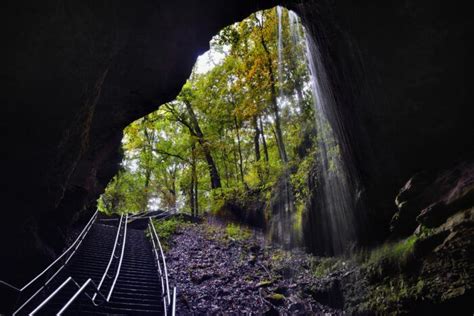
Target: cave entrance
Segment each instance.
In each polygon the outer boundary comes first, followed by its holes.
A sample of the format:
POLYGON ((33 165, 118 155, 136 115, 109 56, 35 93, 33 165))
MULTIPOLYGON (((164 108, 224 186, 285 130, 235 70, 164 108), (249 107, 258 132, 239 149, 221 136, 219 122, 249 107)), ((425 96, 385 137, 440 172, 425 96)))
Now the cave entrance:
POLYGON ((199 57, 190 77, 175 100, 162 105, 154 112, 134 122, 125 129, 123 141, 124 157, 121 170, 112 180, 99 200, 99 209, 107 213, 136 213, 160 210, 189 213, 193 216, 208 213, 239 220, 254 226, 267 229, 272 237, 287 246, 302 245, 305 236, 325 254, 342 253, 355 239, 350 190, 346 166, 341 158, 340 147, 326 110, 334 105, 334 100, 318 50, 295 13, 280 6, 269 10, 257 12, 240 22, 224 28, 210 42, 210 50, 199 57))

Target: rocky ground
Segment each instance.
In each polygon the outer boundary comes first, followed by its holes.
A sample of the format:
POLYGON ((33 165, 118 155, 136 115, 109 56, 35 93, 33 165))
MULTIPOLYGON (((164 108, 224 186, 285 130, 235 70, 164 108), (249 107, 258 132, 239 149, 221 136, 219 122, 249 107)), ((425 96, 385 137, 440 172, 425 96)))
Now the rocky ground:
POLYGON ((267 243, 261 233, 253 232, 234 225, 226 225, 210 217, 199 223, 184 223, 168 242, 168 264, 172 283, 178 287, 178 301, 177 310, 179 314, 221 314, 225 313, 288 314, 425 315, 473 315, 474 309, 474 206, 474 163, 464 163, 436 174, 417 174, 403 187, 396 199, 398 210, 392 221, 392 237, 383 244, 373 249, 360 250, 346 258, 318 258, 298 250, 287 251, 267 243))
POLYGON ((206 221, 200 224, 189 224, 172 238, 167 258, 172 284, 176 284, 178 291, 178 299, 177 310, 178 314, 237 313, 267 314, 290 313, 341 314, 341 303, 331 299, 327 293, 313 291, 323 280, 315 276, 311 257, 298 250, 289 252, 267 245, 259 233, 243 233, 245 238, 234 238, 228 234, 224 226, 206 221), (317 300, 318 295, 322 296, 317 300))

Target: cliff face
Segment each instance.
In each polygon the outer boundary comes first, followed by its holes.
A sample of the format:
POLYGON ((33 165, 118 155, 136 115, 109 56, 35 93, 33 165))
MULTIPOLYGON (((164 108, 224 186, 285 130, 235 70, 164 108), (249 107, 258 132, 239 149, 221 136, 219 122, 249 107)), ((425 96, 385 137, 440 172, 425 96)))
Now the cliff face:
MULTIPOLYGON (((207 49, 210 38, 226 25, 242 19, 254 11, 276 5, 276 1, 146 1, 83 1, 77 2, 47 1, 37 2, 25 0, 5 3, 1 18, 5 55, 2 59, 2 113, 1 118, 4 170, 3 174, 1 235, 2 262, 8 262, 2 272, 21 271, 33 270, 62 247, 67 227, 90 214, 96 199, 119 165, 122 130, 126 125, 175 97, 188 76, 197 56, 207 49)), ((393 199, 402 183, 417 170, 444 165, 463 156, 473 148, 474 127, 471 114, 472 89, 467 81, 472 65, 467 44, 473 29, 466 9, 453 5, 445 7, 441 1, 407 1, 381 5, 374 1, 352 4, 328 1, 306 1, 303 5, 288 1, 287 6, 300 14, 320 45, 338 98, 338 107, 334 109, 343 119, 350 145, 343 152, 351 158, 366 190, 360 193, 367 201, 372 214, 371 231, 365 238, 376 241, 387 236, 390 219, 394 212, 393 199)))
POLYGON ((367 244, 375 244, 388 236, 390 219, 396 210, 394 200, 399 188, 415 173, 423 170, 430 171, 446 168, 457 161, 472 159, 474 127, 471 121, 474 110, 470 105, 473 97, 470 75, 473 69, 473 63, 469 55, 473 23, 466 7, 461 5, 451 6, 439 1, 388 1, 382 5, 372 1, 355 2, 327 1, 309 1, 300 6, 300 14, 319 46, 338 101, 330 116, 339 118, 344 126, 342 137, 346 140, 343 149, 344 157, 354 168, 353 172, 358 175, 360 185, 358 194, 362 224, 359 230, 361 242, 367 244))

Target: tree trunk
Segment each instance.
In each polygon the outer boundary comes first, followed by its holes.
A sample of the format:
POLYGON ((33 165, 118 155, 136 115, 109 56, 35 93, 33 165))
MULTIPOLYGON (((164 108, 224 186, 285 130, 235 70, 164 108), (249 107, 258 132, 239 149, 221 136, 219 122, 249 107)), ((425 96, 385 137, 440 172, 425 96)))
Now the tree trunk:
POLYGON ((262 138, 262 143, 264 151, 264 156, 267 163, 269 160, 268 148, 267 145, 265 136, 263 123, 261 117, 259 117, 260 127, 260 134, 262 138))
POLYGON ((184 103, 186 107, 188 113, 190 117, 191 123, 194 129, 193 133, 194 132, 198 139, 198 141, 201 146, 202 147, 209 171, 211 180, 211 189, 221 188, 221 182, 219 174, 208 144, 204 137, 204 136, 198 122, 197 118, 191 105, 189 102, 185 101, 184 103))
POLYGON ((196 184, 197 180, 196 169, 196 160, 195 147, 194 142, 191 147, 191 175, 190 196, 190 204, 191 208, 192 216, 195 217, 198 215, 197 202, 197 188, 196 184))
POLYGON ((194 182, 194 206, 196 218, 199 214, 199 201, 198 196, 199 192, 198 189, 198 180, 196 174, 195 172, 195 178, 193 182, 194 182))
MULTIPOLYGON (((225 183, 226 187, 229 187, 229 180, 230 176, 229 175, 228 156, 227 146, 224 146, 223 149, 223 160, 225 179, 225 183)), ((224 140, 226 139, 228 135, 227 132, 227 128, 224 133, 224 140)))
POLYGON ((190 203, 191 213, 194 218, 196 215, 195 209, 195 205, 194 198, 195 198, 194 191, 194 179, 192 176, 191 180, 190 189, 189 188, 190 203))
POLYGON ((255 132, 254 137, 254 143, 255 155, 256 161, 260 161, 261 157, 260 154, 260 146, 259 141, 260 133, 257 121, 257 117, 255 115, 253 118, 253 123, 255 132))
POLYGON ((234 116, 234 120, 237 138, 238 147, 239 161, 239 165, 240 177, 243 184, 244 182, 243 163, 243 162, 241 146, 240 133, 237 118, 238 117, 234 116))

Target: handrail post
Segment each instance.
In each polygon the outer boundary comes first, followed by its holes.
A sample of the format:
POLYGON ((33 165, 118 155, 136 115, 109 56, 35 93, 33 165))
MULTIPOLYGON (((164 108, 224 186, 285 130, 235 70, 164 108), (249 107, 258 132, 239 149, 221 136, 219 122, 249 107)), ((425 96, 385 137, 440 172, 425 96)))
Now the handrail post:
POLYGON ((174 287, 173 290, 172 308, 171 316, 175 316, 176 312, 176 287, 174 287))

